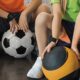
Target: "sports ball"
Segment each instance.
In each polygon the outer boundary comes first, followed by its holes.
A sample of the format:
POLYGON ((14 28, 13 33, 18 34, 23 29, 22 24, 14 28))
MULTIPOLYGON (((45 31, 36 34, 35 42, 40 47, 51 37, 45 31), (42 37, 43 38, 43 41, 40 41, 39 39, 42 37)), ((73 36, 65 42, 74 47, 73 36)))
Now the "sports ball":
POLYGON ((24 33, 22 30, 17 31, 19 32, 14 33, 10 32, 10 30, 6 31, 8 32, 5 32, 2 38, 2 47, 5 52, 9 55, 14 57, 15 58, 22 58, 31 53, 34 48, 34 41, 35 43, 34 38, 34 34, 30 31, 24 33))
POLYGON ((79 76, 80 70, 79 72, 80 69, 78 60, 76 54, 70 49, 66 47, 58 46, 59 47, 55 47, 48 53, 46 53, 43 59, 43 63, 42 61, 43 64, 42 69, 45 76, 48 80, 79 80, 79 76))

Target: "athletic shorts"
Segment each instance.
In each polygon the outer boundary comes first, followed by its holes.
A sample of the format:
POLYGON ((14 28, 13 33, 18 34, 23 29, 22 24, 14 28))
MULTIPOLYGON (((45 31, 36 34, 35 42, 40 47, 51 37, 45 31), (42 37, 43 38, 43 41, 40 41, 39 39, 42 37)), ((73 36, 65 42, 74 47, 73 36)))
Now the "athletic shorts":
MULTIPOLYGON (((70 40, 70 42, 72 42, 73 33, 75 24, 75 22, 70 22, 66 20, 62 20, 62 25, 64 28, 70 40)), ((57 44, 59 46, 64 46, 71 47, 71 43, 66 43, 66 42, 59 40, 57 44)))
MULTIPOLYGON (((10 27, 9 27, 9 22, 7 20, 0 17, 0 41, 4 32, 6 32, 10 27)), ((31 14, 28 16, 28 25, 29 25, 29 28, 31 31, 34 32, 34 24, 35 24, 34 20, 32 19, 32 14, 31 14)), ((19 21, 19 16, 16 19, 17 22, 19 21)), ((19 14, 20 15, 20 14, 19 14)))

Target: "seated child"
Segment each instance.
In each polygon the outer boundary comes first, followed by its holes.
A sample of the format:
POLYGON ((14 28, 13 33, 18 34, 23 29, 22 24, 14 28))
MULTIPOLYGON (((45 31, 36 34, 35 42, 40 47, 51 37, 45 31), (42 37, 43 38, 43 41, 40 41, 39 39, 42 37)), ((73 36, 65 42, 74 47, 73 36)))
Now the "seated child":
MULTIPOLYGON (((79 22, 80 24, 80 15, 79 13, 80 9, 80 0, 73 0, 75 1, 71 0, 51 0, 52 6, 52 14, 47 13, 43 12, 38 15, 36 19, 35 28, 36 39, 37 41, 39 51, 39 55, 33 66, 29 71, 27 74, 28 77, 32 78, 37 79, 39 80, 43 75, 41 67, 42 67, 42 60, 44 56, 45 53, 50 51, 52 47, 53 48, 56 45, 61 45, 63 44, 59 44, 59 38, 61 31, 61 29, 63 26, 69 38, 71 43, 70 45, 71 47, 72 42, 72 40, 74 44, 76 38, 75 37, 78 35, 76 35, 78 32, 80 37, 79 29, 78 31, 78 29, 80 25, 79 22), (48 37, 50 33, 52 35, 52 39, 50 43, 48 43, 48 37), (74 28, 75 26, 75 29, 74 38, 73 35, 74 28), (77 25, 78 27, 76 30, 77 25), (79 14, 79 16, 77 15, 79 14), (72 39, 73 37, 73 40, 72 39)), ((79 59, 79 55, 80 57, 79 53, 76 52, 77 51, 72 48, 75 51, 77 56, 78 56, 79 59)), ((76 37, 78 38, 80 38, 78 37, 76 37)))

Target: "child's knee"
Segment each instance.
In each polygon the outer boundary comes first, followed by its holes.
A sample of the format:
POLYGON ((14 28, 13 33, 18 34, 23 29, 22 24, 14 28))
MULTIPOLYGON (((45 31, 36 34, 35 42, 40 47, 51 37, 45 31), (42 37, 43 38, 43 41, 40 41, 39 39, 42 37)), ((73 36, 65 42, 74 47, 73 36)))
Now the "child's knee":
POLYGON ((47 23, 50 16, 51 15, 45 12, 43 12, 41 13, 37 16, 35 23, 36 21, 36 24, 41 25, 43 25, 47 23))
POLYGON ((40 5, 37 11, 37 13, 44 12, 50 13, 51 12, 49 6, 48 5, 43 3, 43 4, 40 5))
POLYGON ((48 19, 51 19, 51 15, 45 12, 43 12, 39 14, 36 19, 35 24, 35 31, 38 30, 48 29, 49 28, 48 25, 51 24, 51 20, 48 19))

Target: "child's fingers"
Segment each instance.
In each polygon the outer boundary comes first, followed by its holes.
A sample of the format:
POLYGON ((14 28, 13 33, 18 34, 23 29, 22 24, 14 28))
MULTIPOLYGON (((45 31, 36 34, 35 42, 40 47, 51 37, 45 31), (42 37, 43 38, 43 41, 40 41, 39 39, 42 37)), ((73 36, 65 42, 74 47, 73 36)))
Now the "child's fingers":
POLYGON ((18 25, 15 25, 15 32, 19 31, 18 30, 18 25))
POLYGON ((42 54, 42 60, 44 56, 47 51, 47 48, 45 48, 42 54))

